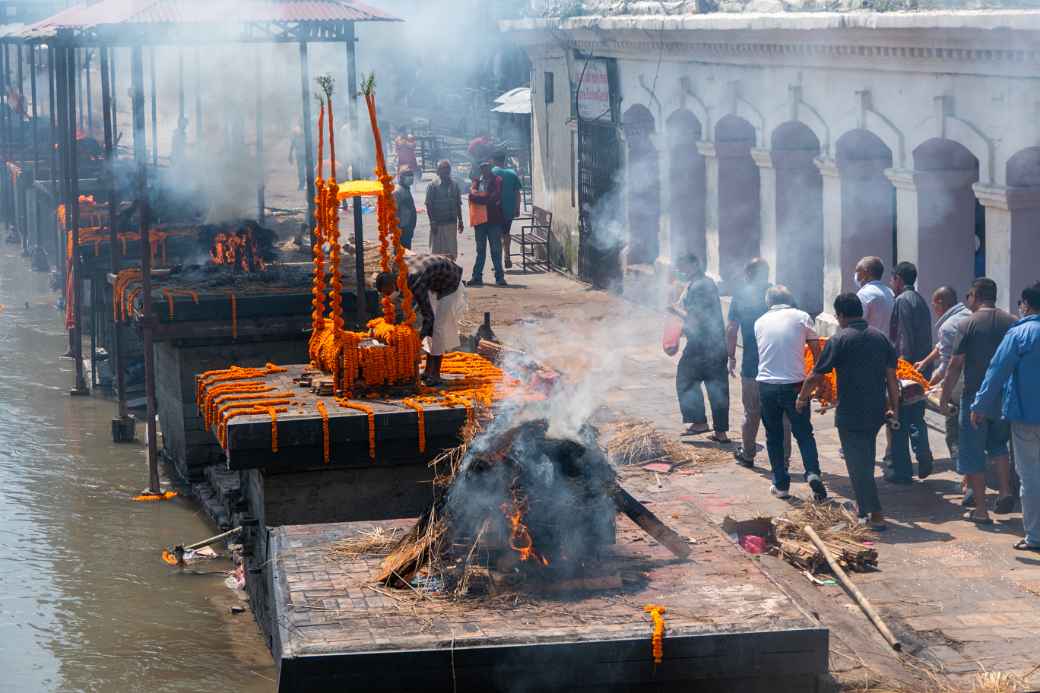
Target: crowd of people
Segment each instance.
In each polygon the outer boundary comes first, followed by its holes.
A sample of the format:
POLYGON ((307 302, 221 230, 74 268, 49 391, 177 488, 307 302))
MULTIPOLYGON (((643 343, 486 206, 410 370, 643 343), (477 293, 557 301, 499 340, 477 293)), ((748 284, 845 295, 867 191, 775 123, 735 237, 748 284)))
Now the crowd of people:
POLYGON ((884 430, 883 479, 891 484, 912 484, 915 458, 919 480, 933 473, 934 460, 925 419, 928 393, 939 393, 937 407, 945 418, 947 446, 956 469, 963 479, 965 519, 980 525, 993 524, 989 513, 1008 514, 1021 502, 1025 535, 1013 548, 1040 552, 1040 282, 1022 291, 1018 317, 996 307, 998 286, 991 278, 976 278, 959 302, 955 287, 941 286, 927 301, 917 290, 917 269, 911 262, 900 262, 888 275, 880 257, 865 257, 853 268, 857 292, 840 294, 832 304, 839 331, 822 341, 811 316, 799 308, 787 287, 769 284, 770 266, 759 257, 747 262, 744 281, 734 293, 725 321, 718 290, 697 257, 687 255, 676 264, 687 284, 671 311, 682 319, 686 344, 677 367, 676 388, 686 435, 707 434, 712 441, 729 444, 729 376, 739 377, 744 418, 734 455, 739 465, 754 467, 760 425, 765 429, 765 446, 772 477, 771 494, 789 498, 792 437, 799 448, 805 478, 816 501, 826 500, 809 402, 836 382, 835 422, 860 521, 878 532, 887 528, 875 474, 879 433, 884 430), (914 379, 900 380, 902 360, 928 381, 927 389, 914 379), (988 469, 999 492, 990 505, 986 499, 988 469), (709 426, 704 394, 712 414, 709 426), (738 342, 744 346, 737 360, 738 342))

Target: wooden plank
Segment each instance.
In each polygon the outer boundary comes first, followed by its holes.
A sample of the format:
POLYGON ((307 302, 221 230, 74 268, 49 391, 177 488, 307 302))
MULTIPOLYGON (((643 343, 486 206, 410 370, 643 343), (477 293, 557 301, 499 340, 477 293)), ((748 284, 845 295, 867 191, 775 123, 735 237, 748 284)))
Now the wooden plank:
MULTIPOLYGON (((457 435, 428 437, 426 453, 419 453, 416 437, 377 442, 375 461, 370 457, 367 440, 348 443, 332 442, 329 466, 323 463, 323 448, 319 445, 286 448, 281 446, 278 453, 271 452, 270 447, 263 449, 255 449, 229 454, 226 467, 230 470, 262 469, 267 473, 275 473, 322 470, 331 467, 364 468, 374 467, 425 466, 440 453, 459 444, 461 440, 457 435)), ((213 437, 213 445, 218 442, 213 437)))

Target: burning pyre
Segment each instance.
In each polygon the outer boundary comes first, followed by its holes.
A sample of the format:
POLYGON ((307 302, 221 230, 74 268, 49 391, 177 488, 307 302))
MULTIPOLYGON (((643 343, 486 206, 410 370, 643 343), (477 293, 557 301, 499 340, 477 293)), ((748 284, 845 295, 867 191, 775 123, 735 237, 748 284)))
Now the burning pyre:
POLYGON ((553 589, 617 587, 596 572, 605 554, 615 542, 616 516, 619 509, 680 557, 690 553, 685 541, 664 525, 617 484, 615 472, 599 444, 596 430, 586 423, 575 435, 556 437, 545 418, 503 425, 496 422, 467 447, 445 456, 451 471, 439 481, 433 506, 390 551, 375 579, 397 588, 435 578, 455 597, 492 593, 504 587, 525 584, 553 589))
POLYGON ((489 432, 475 439, 439 487, 434 505, 385 560, 378 580, 391 584, 411 581, 419 574, 436 575, 456 594, 474 591, 473 575, 489 576, 491 570, 505 580, 538 577, 571 577, 585 563, 615 541, 614 471, 597 443, 595 430, 586 425, 575 440, 551 437, 546 419, 523 422, 497 435, 489 432))
POLYGON ((199 243, 207 249, 211 263, 220 266, 227 266, 238 272, 263 272, 276 258, 275 242, 277 238, 274 232, 264 228, 255 222, 247 220, 241 222, 199 226, 199 243))

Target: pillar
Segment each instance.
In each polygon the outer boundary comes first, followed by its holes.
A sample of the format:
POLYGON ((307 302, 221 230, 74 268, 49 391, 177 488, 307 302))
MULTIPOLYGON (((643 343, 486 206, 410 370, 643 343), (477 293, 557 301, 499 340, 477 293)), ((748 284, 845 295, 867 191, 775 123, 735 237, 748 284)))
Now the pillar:
POLYGON ((996 281, 998 288, 998 307, 1017 313, 1017 305, 1022 289, 1040 280, 1040 273, 1037 269, 1037 259, 1040 254, 1040 187, 1017 188, 1013 187, 998 187, 976 184, 972 187, 978 199, 985 209, 986 243, 986 275, 996 281))
POLYGON ((977 179, 977 173, 970 170, 938 170, 913 172, 903 170, 887 169, 886 175, 896 188, 897 200, 897 261, 911 261, 918 267, 918 291, 927 297, 940 286, 950 285, 962 296, 974 278, 974 194, 970 188, 977 179))
POLYGON ((702 141, 697 143, 697 149, 704 159, 705 169, 705 256, 702 260, 707 273, 718 281, 720 277, 719 266, 719 163, 715 143, 702 141))
POLYGON ((777 270, 779 262, 779 254, 776 211, 777 207, 776 183, 777 173, 773 163, 773 159, 771 150, 755 148, 751 150, 751 155, 759 171, 760 232, 759 255, 769 264, 771 281, 777 281, 777 270))
POLYGON ((846 262, 846 245, 841 175, 836 162, 829 158, 820 158, 815 163, 821 174, 822 186, 823 258, 823 312, 829 316, 835 298, 840 294, 850 290, 851 280, 851 271, 846 262))

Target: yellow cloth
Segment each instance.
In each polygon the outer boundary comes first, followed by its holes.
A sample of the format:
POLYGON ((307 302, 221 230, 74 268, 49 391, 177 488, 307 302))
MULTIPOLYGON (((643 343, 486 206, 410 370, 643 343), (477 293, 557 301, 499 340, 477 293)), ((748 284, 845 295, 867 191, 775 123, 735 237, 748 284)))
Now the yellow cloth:
POLYGON ((339 184, 338 197, 339 200, 362 196, 377 196, 383 193, 383 189, 382 184, 376 180, 357 180, 355 181, 350 181, 339 184))

